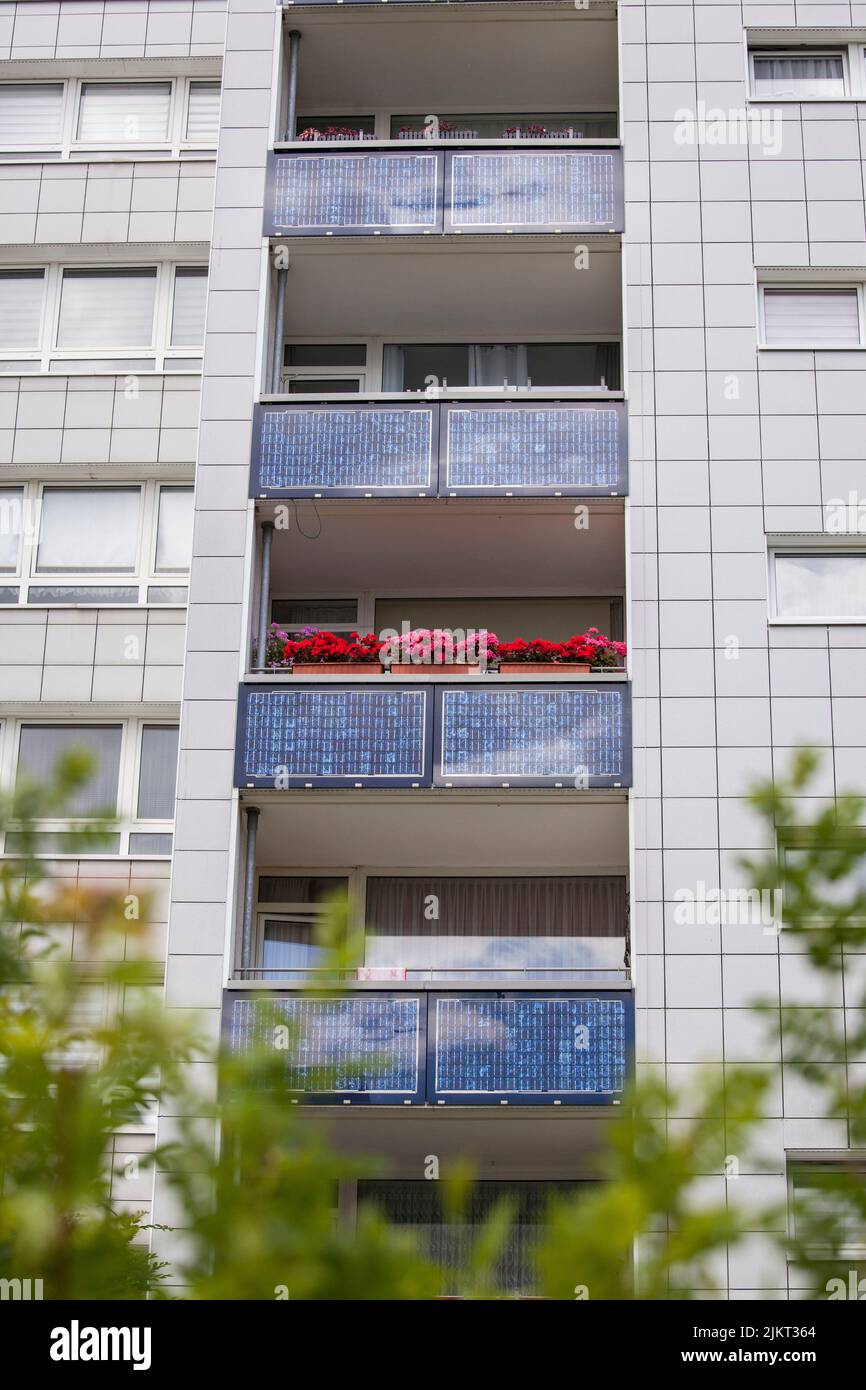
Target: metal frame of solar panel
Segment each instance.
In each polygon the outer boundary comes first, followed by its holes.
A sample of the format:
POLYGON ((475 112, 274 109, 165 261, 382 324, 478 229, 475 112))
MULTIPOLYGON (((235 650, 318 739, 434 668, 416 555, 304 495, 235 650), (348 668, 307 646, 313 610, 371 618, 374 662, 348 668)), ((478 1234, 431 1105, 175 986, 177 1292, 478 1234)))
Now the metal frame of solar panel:
MULTIPOLYGON (((591 684, 581 679, 570 682, 560 678, 556 682, 525 684, 514 681, 466 685, 457 683, 437 686, 435 697, 433 786, 494 788, 513 787, 571 789, 629 787, 632 782, 632 717, 630 684, 623 682, 591 684), (554 774, 509 772, 485 773, 474 770, 458 773, 445 770, 445 702, 465 694, 475 700, 504 705, 516 695, 573 697, 577 709, 582 696, 606 694, 621 702, 621 728, 617 737, 621 740, 623 765, 620 773, 594 773, 581 764, 554 774)), ((515 723, 515 751, 525 754, 529 748, 532 715, 526 714, 515 723)))
MULTIPOLYGON (((309 788, 352 788, 356 787, 399 788, 428 787, 432 786, 433 690, 427 685, 393 683, 381 684, 329 685, 315 684, 305 678, 294 677, 291 681, 277 685, 261 683, 241 685, 239 692, 235 760, 235 785, 242 789, 294 791, 309 788), (248 741, 253 735, 250 725, 250 713, 255 701, 263 697, 274 702, 269 717, 272 725, 277 700, 287 703, 320 700, 323 708, 345 696, 367 704, 369 731, 378 742, 376 752, 387 754, 387 748, 379 739, 387 730, 381 711, 387 702, 409 695, 421 706, 417 719, 423 746, 414 748, 421 770, 398 774, 343 771, 339 773, 305 772, 291 771, 287 762, 276 762, 268 775, 248 772, 247 764, 248 741), (278 769, 286 770, 278 776, 278 769)), ((333 751, 341 755, 348 747, 350 724, 344 710, 343 717, 327 714, 340 729, 332 738, 333 751)), ((407 730, 405 701, 400 701, 405 708, 395 710, 393 723, 398 736, 407 730)))
MULTIPOLYGON (((523 145, 514 149, 467 149, 446 151, 443 230, 448 234, 470 235, 504 233, 542 234, 546 233, 593 234, 621 233, 624 229, 624 178, 622 152, 615 146, 598 149, 572 147, 529 147, 523 145), (589 171, 592 162, 606 160, 610 165, 609 217, 593 221, 564 219, 525 220, 500 216, 492 221, 469 221, 455 216, 453 208, 459 170, 458 161, 474 158, 478 161, 490 157, 501 183, 503 195, 534 188, 536 182, 524 172, 518 178, 507 171, 518 163, 538 159, 545 165, 565 157, 572 179, 589 171)), ((483 198, 476 193, 468 202, 480 207, 496 207, 499 200, 488 188, 483 198)), ((550 180, 542 186, 541 197, 549 196, 550 180)), ((476 174, 480 167, 476 162, 476 174)))
POLYGON ((438 149, 426 148, 385 148, 350 150, 336 149, 326 141, 303 151, 293 150, 269 151, 267 162, 263 236, 282 238, 340 236, 422 236, 426 234, 442 234, 444 210, 444 152, 438 149), (291 161, 316 161, 334 161, 333 168, 348 173, 352 161, 395 163, 399 161, 429 161, 435 177, 435 184, 430 204, 430 221, 396 224, 386 221, 348 222, 342 223, 338 221, 288 225, 277 220, 277 202, 279 190, 279 165, 291 161))
MULTIPOLYGON (((534 402, 454 401, 443 403, 440 431, 439 495, 465 497, 500 496, 513 493, 523 496, 625 496, 628 491, 627 409, 623 402, 539 401, 534 402), (497 411, 514 418, 534 412, 560 414, 565 419, 570 412, 579 412, 578 419, 607 412, 613 415, 614 431, 608 459, 594 466, 599 470, 606 466, 609 470, 608 480, 595 483, 566 481, 564 477, 550 482, 522 483, 517 477, 489 482, 473 481, 467 484, 456 484, 452 479, 452 420, 459 414, 469 415, 474 412, 479 420, 481 411, 497 411)), ((483 449, 475 448, 471 466, 480 474, 488 466, 483 459, 483 449)), ((545 463, 554 455, 551 447, 544 451, 545 463)), ((520 448, 517 452, 525 459, 528 455, 520 448)))
MULTIPOLYGON (((287 1070, 290 1064, 292 1010, 279 1007, 294 1000, 311 1015, 319 1004, 345 1003, 353 1006, 355 1014, 369 1013, 366 1035, 383 1025, 370 1017, 370 1004, 388 1003, 406 1006, 416 1005, 416 1026, 414 1032, 414 1086, 387 1090, 366 1090, 349 1086, 329 1090, 309 1091, 286 1087, 286 1093, 313 1105, 334 1105, 401 1106, 425 1103, 427 1082, 427 1003, 424 991, 335 993, 326 997, 308 997, 298 992, 275 991, 272 995, 257 991, 227 991, 223 995, 222 1033, 229 1050, 236 1051, 238 1005, 249 1004, 247 1028, 263 1046, 273 1046, 273 1028, 282 1024, 282 1014, 289 1032, 285 1047, 287 1070)), ((401 1059, 406 1066, 411 1064, 408 1054, 401 1059)), ((356 1070, 346 1057, 346 1070, 356 1070)), ((373 1049, 369 1055, 376 1057, 373 1049)))
MULTIPOLYGON (((385 402, 304 402, 258 404, 254 409, 252 459, 250 477, 250 497, 326 497, 401 496, 405 497, 436 496, 438 491, 440 411, 437 404, 430 402, 389 403, 385 402), (262 481, 269 467, 265 445, 266 422, 276 416, 337 416, 345 413, 357 415, 368 420, 378 415, 382 417, 395 414, 409 418, 420 414, 429 418, 430 426, 427 459, 408 460, 414 466, 416 462, 426 466, 426 481, 416 477, 412 482, 379 484, 367 481, 355 485, 301 484, 278 486, 262 481)), ((307 463, 312 459, 312 441, 308 434, 300 450, 307 463)), ((381 455, 371 460, 376 467, 380 464, 381 455)))
MULTIPOLYGON (((490 991, 429 992, 427 998, 427 1102, 438 1105, 501 1106, 505 1100, 509 1105, 526 1106, 552 1105, 605 1106, 618 1104, 633 1068, 634 1040, 634 998, 631 991, 490 991), (621 1068, 622 1084, 614 1090, 590 1090, 548 1089, 533 1091, 514 1089, 439 1089, 440 1061, 444 1051, 440 1044, 438 1004, 448 1001, 456 1006, 465 1002, 479 1003, 492 1010, 499 1003, 520 1002, 527 1006, 554 1002, 561 1005, 576 1001, 583 1005, 596 1001, 620 1002, 623 1006, 621 1022, 621 1051, 606 1063, 621 1068)), ((502 1045, 502 1027, 500 1019, 492 1042, 486 1048, 483 1041, 475 1044, 480 1054, 475 1060, 480 1072, 508 1062, 508 1051, 502 1045)), ((557 1065, 554 1057, 539 1055, 539 1038, 537 1033, 526 1038, 531 1047, 525 1047, 512 1064, 519 1069, 538 1068, 546 1059, 551 1067, 557 1065)), ((590 1052, 592 1047, 578 1049, 583 1038, 576 1039, 573 1035, 554 1034, 550 1045, 560 1053, 560 1066, 569 1066, 565 1047, 590 1052)), ((478 1036, 484 1024, 477 1019, 466 1024, 466 1033, 478 1036)), ((591 1026, 588 1041, 592 1041, 591 1026)))

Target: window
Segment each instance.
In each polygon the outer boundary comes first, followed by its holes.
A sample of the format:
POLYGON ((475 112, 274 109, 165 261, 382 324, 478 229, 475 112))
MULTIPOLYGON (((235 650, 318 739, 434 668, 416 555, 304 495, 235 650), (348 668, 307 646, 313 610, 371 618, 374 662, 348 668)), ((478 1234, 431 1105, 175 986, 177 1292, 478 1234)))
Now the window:
POLYGON ((276 598, 272 601, 271 620, 290 632, 309 626, 315 626, 325 630, 339 633, 357 630, 359 623, 359 607, 356 599, 301 600, 276 598))
POLYGON ((840 551, 792 552, 774 552, 771 556, 771 574, 772 616, 793 621, 848 622, 866 622, 866 552, 840 551))
POLYGON ((262 968, 261 978, 287 982, 305 980, 304 972, 325 964, 328 952, 317 943, 317 927, 322 917, 327 911, 330 900, 346 893, 349 884, 344 877, 270 876, 260 878, 258 888, 259 916, 259 956, 262 968))
POLYGON ((752 96, 759 100, 832 100, 846 97, 845 59, 842 52, 777 52, 751 54, 752 80, 752 96))
POLYGON ((97 150, 189 156, 200 150, 213 150, 217 145, 221 88, 217 80, 200 80, 177 76, 156 80, 108 81, 71 78, 62 82, 0 83, 0 157, 22 157, 34 149, 48 159, 87 159, 97 150))
MULTIPOLYGON (((450 114, 439 118, 439 138, 459 140, 472 139, 589 139, 616 138, 618 133, 616 112, 595 112, 480 114, 450 114)), ((390 135, 393 140, 428 138, 429 125, 426 115, 393 115, 390 120, 390 135)))
POLYGON ((63 83, 39 84, 24 84, 0 83, 0 150, 12 149, 28 144, 37 147, 59 144, 62 129, 64 94, 63 83))
MULTIPOLYGON (((155 856, 171 854, 179 731, 176 725, 131 720, 106 724, 64 724, 9 721, 4 731, 6 764, 15 768, 16 779, 50 783, 59 759, 74 749, 83 749, 93 762, 91 776, 60 815, 37 826, 36 853, 94 855, 113 854, 155 856), (83 847, 76 835, 76 820, 105 814, 114 823, 105 836, 83 847)), ((21 852, 21 832, 6 831, 5 853, 21 852)))
POLYGON ((859 1258, 866 1254, 866 1161, 853 1154, 837 1158, 829 1154, 826 1160, 792 1160, 788 1168, 789 1191, 793 1207, 793 1233, 808 1248, 817 1250, 822 1247, 838 1254, 846 1251, 859 1258))
POLYGON ((63 269, 56 344, 60 349, 87 349, 131 347, 151 347, 154 334, 154 317, 157 270, 153 267, 138 269, 63 269))
POLYGON ((762 345, 766 347, 801 348, 859 348, 861 341, 860 293, 857 287, 840 287, 763 287, 761 291, 762 321, 762 345))
POLYGON ((360 139, 375 139, 375 117, 366 115, 352 116, 298 116, 296 124, 296 138, 312 142, 319 140, 360 139))
POLYGON ((366 389, 367 348, 365 344, 287 344, 284 349, 283 389, 290 394, 316 394, 323 395, 356 393, 366 389))
POLYGON ((94 267, 52 265, 34 270, 0 269, 0 372, 128 372, 200 370, 207 288, 207 266, 162 265, 94 267))
POLYGON ((148 483, 137 485, 30 485, 0 489, 0 575, 8 582, 0 586, 0 604, 99 605, 186 604, 193 512, 193 487, 148 483))
POLYGON ((385 344, 383 360, 383 391, 421 392, 426 390, 432 381, 443 387, 499 391, 507 386, 527 388, 598 388, 619 389, 619 343, 458 344, 385 344))

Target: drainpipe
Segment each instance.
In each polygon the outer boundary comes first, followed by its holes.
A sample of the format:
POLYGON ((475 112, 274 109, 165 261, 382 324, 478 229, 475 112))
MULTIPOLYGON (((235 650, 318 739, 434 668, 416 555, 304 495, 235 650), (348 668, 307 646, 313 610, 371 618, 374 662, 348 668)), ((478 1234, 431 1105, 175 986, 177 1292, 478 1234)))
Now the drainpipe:
POLYGON ((255 877, 257 833, 260 812, 258 808, 250 806, 246 810, 246 850, 242 933, 241 946, 241 971, 245 978, 252 967, 253 943, 253 927, 255 907, 255 877))
POLYGON ((256 660, 255 670, 264 670, 266 665, 266 651, 269 622, 270 598, 271 553, 274 525, 273 521, 265 520, 261 526, 262 547, 256 660))
POLYGON ((292 30, 289 36, 290 41, 289 64, 288 93, 286 127, 284 137, 286 141, 295 141, 296 135, 299 49, 302 35, 298 30, 292 30))
POLYGON ((271 394, 279 394, 281 390, 282 378, 284 328, 288 268, 277 269, 276 298, 274 318, 270 388, 271 394))

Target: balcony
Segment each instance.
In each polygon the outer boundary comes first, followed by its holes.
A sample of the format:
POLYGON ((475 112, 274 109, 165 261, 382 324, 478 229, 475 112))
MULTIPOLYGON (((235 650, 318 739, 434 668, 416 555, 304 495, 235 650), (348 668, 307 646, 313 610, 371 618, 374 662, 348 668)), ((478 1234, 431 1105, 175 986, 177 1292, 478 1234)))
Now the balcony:
POLYGON ((325 998, 281 994, 271 999, 248 993, 228 992, 225 997, 226 1033, 233 1051, 272 1048, 274 1025, 285 1024, 295 1040, 285 1052, 285 1087, 287 1094, 318 1104, 517 1106, 564 1105, 605 1106, 620 1103, 631 1069, 634 1040, 633 998, 630 990, 543 994, 501 991, 364 993, 325 998))
POLYGON ((322 682, 248 683, 240 688, 236 751, 235 783, 238 788, 284 792, 318 788, 550 788, 559 789, 622 788, 631 786, 631 688, 616 677, 603 681, 494 681, 482 676, 466 682, 447 675, 439 682, 406 683, 384 675, 341 684, 322 682))
POLYGON ((266 197, 264 235, 281 237, 375 235, 416 236, 527 233, 604 234, 624 231, 622 157, 620 149, 489 148, 444 150, 432 148, 421 150, 382 148, 361 153, 353 149, 284 150, 271 154, 266 197))
POLYGON ((622 496, 628 491, 626 408, 622 402, 488 401, 427 402, 267 403, 256 408, 250 496, 260 498, 323 497, 622 496))

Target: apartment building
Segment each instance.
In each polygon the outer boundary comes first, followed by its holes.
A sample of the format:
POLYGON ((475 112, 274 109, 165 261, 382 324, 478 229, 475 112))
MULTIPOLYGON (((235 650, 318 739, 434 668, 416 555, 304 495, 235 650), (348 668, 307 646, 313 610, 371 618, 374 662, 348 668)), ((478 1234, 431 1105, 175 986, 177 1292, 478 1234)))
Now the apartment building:
MULTIPOLYGON (((72 2, 0 4, 0 705, 0 776, 8 787, 20 774, 47 778, 60 752, 73 744, 90 749, 98 771, 69 813, 72 817, 110 808, 119 826, 100 852, 81 858, 69 853, 69 820, 40 826, 41 844, 59 876, 141 898, 144 921, 127 946, 151 966, 154 991, 163 987, 186 613, 189 589, 194 478, 225 10, 221 0, 160 3, 72 2)), ((153 1147, 156 1116, 114 1141, 129 1177, 115 1177, 117 1203, 148 1210, 153 1180, 125 1159, 153 1147)), ((70 924, 64 946, 91 977, 93 1020, 122 1008, 123 1001, 109 996, 85 934, 70 924)), ((14 831, 9 831, 3 852, 15 854, 14 831)))
MULTIPOLYGON (((670 1131, 689 1115, 704 1068, 765 1063, 768 1044, 749 1006, 756 996, 806 1008, 819 997, 797 946, 762 921, 718 926, 699 903, 744 885, 740 856, 769 846, 742 795, 805 741, 824 754, 813 806, 865 784, 866 547, 863 543, 866 232, 860 117, 866 94, 866 17, 857 4, 623 3, 564 0, 269 0, 21 3, 0 6, 2 502, 23 519, 16 544, 3 532, 0 767, 42 771, 66 740, 88 741, 101 758, 100 802, 117 789, 119 838, 98 860, 62 856, 62 823, 45 827, 47 850, 67 872, 157 888, 151 959, 168 1004, 242 1047, 260 1034, 266 995, 306 1037, 308 1066, 287 1066, 286 1096, 347 1155, 383 1155, 388 1174, 340 1184, 339 1221, 371 1199, 459 1269, 461 1239, 444 1235, 436 1180, 468 1160, 480 1178, 469 1224, 507 1191, 520 1214, 503 1273, 513 1293, 533 1291, 528 1246, 552 1190, 579 1193, 599 1179, 596 1156, 634 1066, 661 1068, 681 1095, 670 1131), (278 649, 313 628, 344 635, 441 629, 558 642, 594 627, 627 646, 625 661, 598 669, 386 664, 292 670, 278 649), (365 950, 332 1000, 301 997, 321 965, 314 929, 331 893, 346 892, 365 950)), ((862 1165, 843 1116, 828 1121, 784 1061, 755 1154, 723 1155, 699 1185, 709 1198, 768 1206, 830 1164, 862 1165)), ((758 1233, 711 1272, 732 1299, 797 1298, 798 1274, 758 1233)), ((831 1001, 843 1017, 863 972, 850 955, 831 1001)), ((174 1226, 171 1192, 157 1172, 153 1219, 174 1226)), ((154 1236, 168 1260, 184 1247, 177 1229, 154 1236)), ((212 1067, 198 1063, 202 1094, 214 1087, 212 1067)), ((150 1190, 117 1193, 140 1207, 150 1190)))

